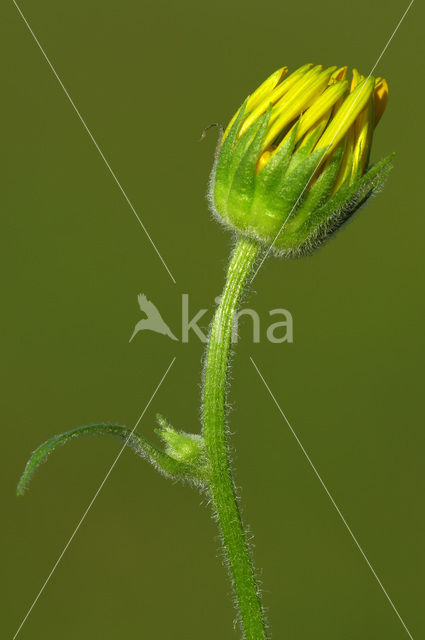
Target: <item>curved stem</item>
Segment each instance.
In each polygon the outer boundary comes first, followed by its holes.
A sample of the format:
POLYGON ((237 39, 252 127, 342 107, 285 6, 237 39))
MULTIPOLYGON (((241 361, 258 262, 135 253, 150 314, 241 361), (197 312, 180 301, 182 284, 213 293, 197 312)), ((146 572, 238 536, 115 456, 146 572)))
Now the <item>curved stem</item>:
POLYGON ((239 239, 234 251, 229 265, 226 282, 220 304, 216 311, 211 327, 204 374, 203 395, 203 431, 210 468, 210 489, 212 501, 217 515, 234 590, 245 640, 265 640, 267 636, 259 590, 256 580, 246 535, 239 511, 231 467, 227 439, 226 402, 227 377, 234 316, 238 308, 245 284, 260 251, 258 244, 246 239, 239 239))

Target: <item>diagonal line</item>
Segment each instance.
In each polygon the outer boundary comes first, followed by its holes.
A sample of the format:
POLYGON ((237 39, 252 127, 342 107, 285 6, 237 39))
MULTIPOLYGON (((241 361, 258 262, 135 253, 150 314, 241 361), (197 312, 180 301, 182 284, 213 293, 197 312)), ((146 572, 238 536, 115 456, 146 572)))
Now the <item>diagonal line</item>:
POLYGON ((160 252, 138 214, 110 165, 103 152, 70 95, 43 48, 16 1, 12 1, 42 54, 69 101, 79 119, 109 171, 127 203, 140 225, 171 279, 176 285, 176 281, 160 252))
POLYGON ((16 639, 22 628, 49 582, 52 576, 81 526, 94 503, 117 463, 137 427, 141 421, 151 403, 165 379, 176 359, 174 356, 162 377, 138 419, 133 428, 113 462, 86 509, 77 525, 47 577, 14 635, 12 640, 16 639))
POLYGON ((275 397, 270 388, 252 357, 249 357, 254 367, 278 409, 307 460, 335 509, 361 554, 366 563, 380 587, 392 608, 402 625, 411 640, 413 640, 413 637, 378 576, 346 520, 327 487, 308 454, 275 397))
MULTIPOLYGON (((268 248, 258 266, 251 280, 253 282, 263 264, 273 247, 303 195, 310 184, 323 160, 329 147, 326 148, 322 156, 321 156, 310 177, 284 221, 270 246, 268 248)), ((390 44, 414 2, 414 0, 411 0, 409 4, 392 33, 368 75, 366 80, 369 80, 390 44)), ((363 92, 366 85, 366 81, 356 97, 329 144, 330 146, 332 144, 349 115, 363 92)))

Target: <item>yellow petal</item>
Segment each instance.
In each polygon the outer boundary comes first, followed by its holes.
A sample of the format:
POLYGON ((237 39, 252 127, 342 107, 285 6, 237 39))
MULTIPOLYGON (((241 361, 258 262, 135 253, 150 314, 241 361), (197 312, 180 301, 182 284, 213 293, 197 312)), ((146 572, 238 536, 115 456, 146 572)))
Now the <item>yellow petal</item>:
MULTIPOLYGON (((340 97, 338 99, 335 103, 333 107, 333 112, 332 116, 335 116, 338 111, 342 105, 347 95, 350 91, 348 88, 347 91, 340 97)), ((347 82, 347 87, 348 85, 348 80, 347 82)))
POLYGON ((281 82, 255 107, 244 121, 239 134, 240 137, 259 117, 265 113, 271 103, 274 104, 298 82, 308 71, 313 66, 310 64, 306 64, 295 71, 288 76, 281 82))
POLYGON ((352 173, 353 150, 354 140, 354 125, 347 131, 345 139, 345 143, 343 155, 336 182, 333 189, 334 194, 339 188, 352 173))
POLYGON ((338 69, 332 74, 330 79, 329 84, 332 84, 336 82, 345 80, 347 72, 348 67, 347 66, 343 66, 338 69))
POLYGON ((247 103, 246 110, 248 114, 251 111, 270 95, 273 90, 282 80, 288 71, 288 67, 283 67, 279 69, 270 76, 249 96, 247 103))
POLYGON ((370 100, 367 106, 360 114, 354 124, 354 136, 353 159, 352 173, 353 179, 358 173, 362 174, 368 162, 374 127, 374 104, 373 100, 370 100))
POLYGON ((340 108, 334 116, 317 145, 318 148, 330 146, 327 152, 327 156, 333 151, 370 100, 373 94, 375 79, 372 77, 359 83, 351 93, 346 98, 340 108))
POLYGON ((325 71, 313 73, 314 69, 307 73, 275 107, 272 112, 271 123, 263 144, 263 149, 266 149, 279 135, 291 121, 305 111, 324 90, 335 67, 331 67, 325 71))
POLYGON ((378 123, 387 105, 389 92, 388 85, 385 79, 379 78, 375 82, 374 97, 375 123, 375 128, 378 123))
POLYGON ((310 145, 311 150, 312 149, 322 134, 326 127, 332 112, 332 108, 329 108, 327 112, 323 114, 320 120, 307 132, 302 141, 297 148, 300 149, 306 145, 310 145))
MULTIPOLYGON (((264 100, 267 95, 271 93, 274 88, 279 84, 284 76, 288 72, 288 67, 282 67, 269 76, 248 98, 244 113, 248 114, 260 103, 264 100)), ((223 135, 222 142, 224 140, 232 126, 239 112, 239 109, 234 115, 228 125, 223 135)))
POLYGON ((307 131, 320 121, 323 116, 347 91, 348 85, 348 81, 344 81, 340 82, 336 82, 328 87, 314 102, 311 107, 304 112, 299 121, 296 136, 296 141, 300 140, 307 131))
POLYGON ((350 88, 350 92, 352 92, 359 83, 363 80, 364 80, 364 76, 362 76, 356 68, 353 68, 352 73, 352 80, 350 88))

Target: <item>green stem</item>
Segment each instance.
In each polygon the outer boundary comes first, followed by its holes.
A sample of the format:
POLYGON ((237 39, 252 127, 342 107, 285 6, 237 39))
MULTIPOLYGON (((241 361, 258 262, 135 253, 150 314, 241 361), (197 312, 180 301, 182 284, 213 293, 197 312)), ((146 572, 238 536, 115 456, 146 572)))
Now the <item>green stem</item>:
POLYGON ((234 590, 245 640, 265 640, 267 636, 260 596, 250 552, 238 505, 232 473, 227 439, 226 404, 227 376, 231 346, 233 320, 238 308, 246 281, 259 254, 260 250, 258 244, 246 239, 239 239, 229 265, 226 282, 220 304, 217 309, 212 323, 205 365, 203 392, 203 431, 210 468, 210 490, 213 505, 217 515, 234 590))

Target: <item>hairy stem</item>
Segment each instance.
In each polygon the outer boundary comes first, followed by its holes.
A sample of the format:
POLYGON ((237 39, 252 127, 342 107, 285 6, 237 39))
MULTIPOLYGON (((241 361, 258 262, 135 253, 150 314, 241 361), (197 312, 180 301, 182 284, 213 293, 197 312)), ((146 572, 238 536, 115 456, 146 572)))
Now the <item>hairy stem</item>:
POLYGON ((234 317, 239 305, 245 284, 260 251, 258 245, 248 239, 239 239, 230 262, 223 294, 212 323, 206 358, 203 391, 203 431, 210 468, 210 489, 213 505, 216 512, 233 585, 242 628, 245 640, 265 640, 267 636, 260 596, 250 552, 238 505, 232 473, 227 439, 226 406, 227 377, 234 317))

